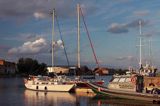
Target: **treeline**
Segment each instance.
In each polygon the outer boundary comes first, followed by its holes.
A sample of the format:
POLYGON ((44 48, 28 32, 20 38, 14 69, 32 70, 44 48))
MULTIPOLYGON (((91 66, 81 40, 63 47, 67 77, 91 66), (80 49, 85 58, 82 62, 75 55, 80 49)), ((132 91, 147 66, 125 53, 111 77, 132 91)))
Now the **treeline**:
POLYGON ((106 68, 102 67, 104 68, 99 67, 94 69, 93 70, 89 68, 86 66, 81 66, 81 68, 77 68, 74 70, 70 70, 68 74, 71 75, 79 75, 77 76, 84 75, 93 75, 97 74, 101 75, 111 75, 117 74, 122 75, 127 74, 125 73, 129 70, 125 69, 120 69, 106 68), (105 74, 106 73, 103 74, 103 72, 101 74, 101 70, 102 72, 103 70, 109 71, 105 74), (98 72, 96 71, 99 70, 98 72))
POLYGON ((44 63, 39 63, 38 61, 31 58, 20 58, 17 63, 17 69, 16 74, 19 74, 24 76, 33 75, 47 75, 48 70, 47 69, 47 65, 44 63))
POLYGON ((112 75, 117 74, 122 75, 126 74, 126 72, 130 70, 126 69, 116 69, 110 68, 112 69, 107 69, 109 70, 109 74, 112 75))
MULTIPOLYGON (((24 76, 33 75, 48 75, 47 65, 44 63, 39 63, 38 61, 31 58, 20 58, 17 63, 17 69, 16 74, 24 76)), ((75 72, 72 70, 71 69, 67 75, 75 75, 73 74, 80 75, 93 75, 95 74, 95 70, 92 70, 87 67, 87 66, 83 66, 79 69, 78 67, 75 71, 75 72)), ((125 72, 129 70, 115 69, 108 69, 107 67, 108 72, 109 71, 108 75, 119 74, 121 75, 127 73, 125 72)))

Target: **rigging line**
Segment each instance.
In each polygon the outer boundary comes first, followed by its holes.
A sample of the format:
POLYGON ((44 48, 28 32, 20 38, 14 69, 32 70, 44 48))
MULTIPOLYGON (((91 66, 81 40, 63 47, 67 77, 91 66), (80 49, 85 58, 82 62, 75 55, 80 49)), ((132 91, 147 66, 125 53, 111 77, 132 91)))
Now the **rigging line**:
POLYGON ((94 49, 93 44, 91 40, 89 32, 85 21, 83 13, 81 7, 80 8, 80 12, 82 16, 83 21, 87 34, 90 44, 90 46, 91 46, 94 57, 95 60, 98 67, 99 67, 99 62, 98 62, 96 54, 94 49))
POLYGON ((66 58, 68 66, 69 67, 70 66, 68 57, 67 52, 65 47, 64 42, 60 28, 59 22, 56 14, 55 13, 55 17, 58 28, 61 40, 62 40, 62 44, 64 48, 64 51, 66 58))

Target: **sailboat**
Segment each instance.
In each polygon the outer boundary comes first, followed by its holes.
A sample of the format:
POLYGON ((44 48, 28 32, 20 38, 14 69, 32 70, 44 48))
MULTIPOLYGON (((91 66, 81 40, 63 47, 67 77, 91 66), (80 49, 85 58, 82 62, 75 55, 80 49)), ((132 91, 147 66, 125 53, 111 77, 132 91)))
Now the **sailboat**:
MULTIPOLYGON (((94 57, 96 61, 97 66, 99 67, 98 61, 96 56, 95 53, 92 42, 91 41, 89 34, 89 32, 86 25, 83 14, 82 10, 79 3, 78 5, 77 3, 77 39, 78 37, 77 48, 78 48, 77 51, 77 59, 78 69, 81 69, 80 58, 80 15, 82 15, 83 23, 84 21, 85 28, 87 32, 88 37, 89 39, 93 54, 94 54, 94 57)), ((77 85, 75 89, 75 92, 78 93, 93 93, 93 91, 88 87, 87 82, 91 82, 91 81, 98 84, 102 85, 104 82, 103 80, 96 80, 95 77, 91 76, 84 77, 78 76, 79 80, 80 81, 76 82, 76 86, 77 85)))
MULTIPOLYGON (((46 76, 31 76, 27 79, 25 79, 25 86, 27 89, 39 91, 55 91, 64 92, 68 92, 73 88, 75 84, 71 83, 66 83, 67 78, 66 77, 64 78, 60 76, 59 76, 55 73, 54 73, 56 77, 54 78, 53 78, 46 76)), ((54 35, 54 24, 55 10, 53 10, 53 22, 52 37, 52 45, 53 47, 54 35)), ((54 54, 54 49, 52 46, 52 71, 53 69, 54 55, 53 52, 54 54)))
POLYGON ((140 59, 139 66, 140 68, 139 72, 141 75, 148 76, 155 76, 156 71, 157 71, 156 67, 153 66, 151 62, 151 40, 149 40, 149 64, 146 60, 146 64, 144 64, 146 65, 142 64, 142 48, 140 47, 144 46, 142 45, 142 41, 141 34, 142 36, 141 26, 142 22, 140 21, 139 20, 140 34, 140 46, 139 44, 140 48, 140 56, 139 55, 140 59))

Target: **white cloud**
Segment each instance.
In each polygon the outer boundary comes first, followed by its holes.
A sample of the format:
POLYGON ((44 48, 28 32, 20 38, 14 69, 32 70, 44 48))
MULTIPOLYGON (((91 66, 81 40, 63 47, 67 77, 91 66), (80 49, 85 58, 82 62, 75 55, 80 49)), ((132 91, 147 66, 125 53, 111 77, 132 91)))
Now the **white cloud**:
POLYGON ((137 27, 139 27, 139 21, 141 20, 142 27, 143 26, 149 25, 150 21, 141 19, 136 19, 138 20, 134 20, 128 23, 121 24, 117 23, 113 23, 109 26, 107 31, 113 33, 119 34, 120 33, 125 33, 129 32, 129 29, 137 27))
POLYGON ((119 61, 126 60, 133 60, 135 58, 132 56, 125 56, 123 57, 117 57, 116 60, 121 60, 119 61))
POLYGON ((7 52, 10 54, 36 54, 41 52, 44 51, 47 46, 46 40, 44 38, 40 38, 32 42, 30 41, 26 42, 21 46, 13 48, 12 48, 7 52))
POLYGON ((40 12, 36 12, 32 15, 37 19, 43 19, 47 17, 47 14, 40 12))
POLYGON ((124 33, 128 32, 128 29, 125 24, 112 23, 109 27, 108 30, 108 32, 115 33, 124 33))

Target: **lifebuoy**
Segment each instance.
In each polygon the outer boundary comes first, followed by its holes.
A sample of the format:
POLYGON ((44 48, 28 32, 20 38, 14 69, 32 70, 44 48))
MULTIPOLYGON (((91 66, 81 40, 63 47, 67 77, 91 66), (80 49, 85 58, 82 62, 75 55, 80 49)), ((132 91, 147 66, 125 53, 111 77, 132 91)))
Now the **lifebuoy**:
POLYGON ((102 88, 98 87, 98 91, 101 91, 101 89, 102 88))
POLYGON ((136 84, 136 77, 134 76, 132 77, 131 78, 131 82, 134 84, 136 84))

